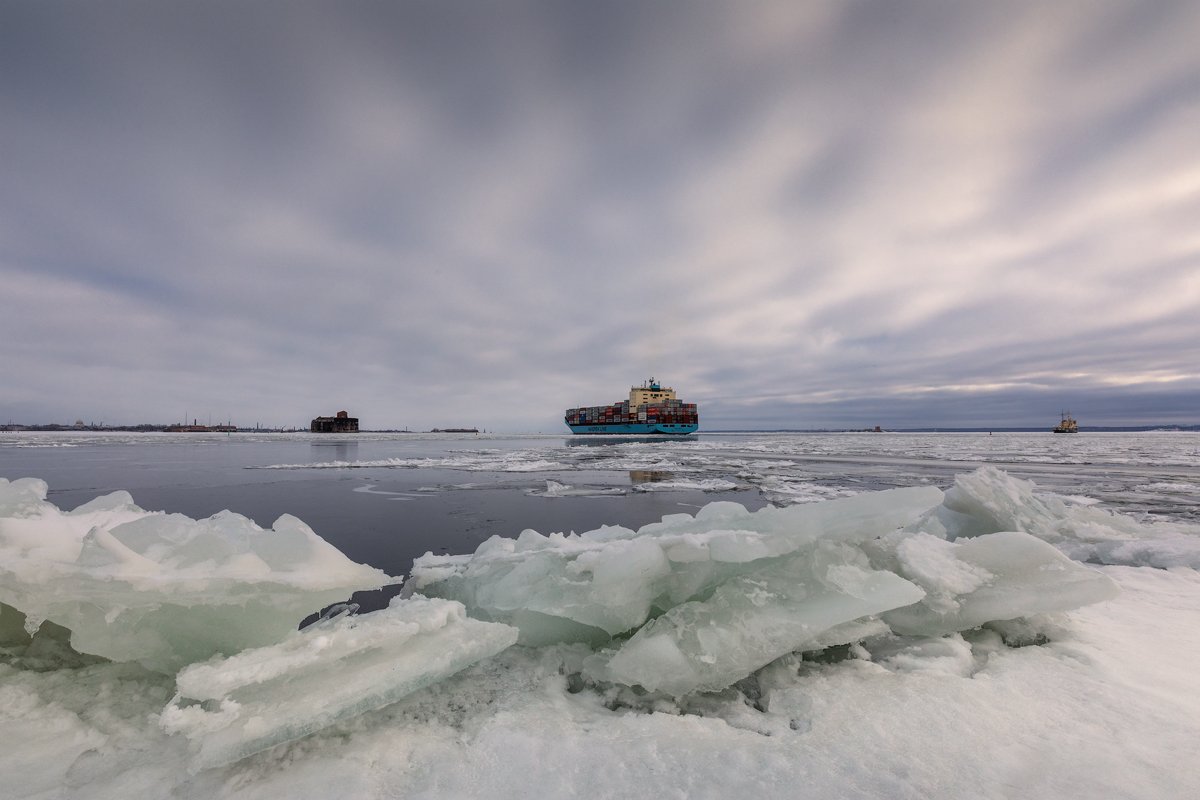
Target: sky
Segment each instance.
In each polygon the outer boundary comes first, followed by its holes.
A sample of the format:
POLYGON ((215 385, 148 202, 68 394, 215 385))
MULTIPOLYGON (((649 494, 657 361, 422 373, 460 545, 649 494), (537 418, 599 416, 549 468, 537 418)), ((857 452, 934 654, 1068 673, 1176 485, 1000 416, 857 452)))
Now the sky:
POLYGON ((1084 425, 1200 424, 1200 2, 731 2, 189 1, 0 0, 0 424, 221 422, 289 428, 344 409, 369 429, 474 426, 496 431, 564 433, 563 408, 615 402, 652 376, 699 406, 703 429, 1052 426, 1066 408, 1084 425))

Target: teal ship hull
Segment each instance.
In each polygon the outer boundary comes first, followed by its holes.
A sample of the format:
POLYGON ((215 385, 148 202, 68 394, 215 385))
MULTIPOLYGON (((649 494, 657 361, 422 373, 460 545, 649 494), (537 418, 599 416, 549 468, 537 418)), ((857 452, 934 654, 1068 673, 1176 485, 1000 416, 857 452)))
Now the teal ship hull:
POLYGON ((698 428, 698 424, 666 423, 617 423, 613 424, 568 425, 573 434, 608 434, 631 435, 663 434, 674 435, 685 435, 695 432, 698 428))

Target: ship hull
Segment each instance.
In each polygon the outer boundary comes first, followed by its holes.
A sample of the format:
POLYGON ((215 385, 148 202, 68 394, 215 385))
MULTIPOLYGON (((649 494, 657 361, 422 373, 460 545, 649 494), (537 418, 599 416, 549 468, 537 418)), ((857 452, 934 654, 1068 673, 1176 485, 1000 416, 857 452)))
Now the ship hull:
POLYGON ((698 424, 633 423, 612 423, 608 424, 567 425, 575 435, 593 435, 610 434, 633 435, 662 434, 669 435, 685 435, 695 432, 698 428, 698 424))

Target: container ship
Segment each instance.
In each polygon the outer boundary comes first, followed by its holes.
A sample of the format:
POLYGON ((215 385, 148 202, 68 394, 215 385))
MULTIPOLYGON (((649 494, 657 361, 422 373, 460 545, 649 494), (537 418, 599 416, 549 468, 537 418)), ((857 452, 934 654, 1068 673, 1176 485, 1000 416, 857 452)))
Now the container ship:
POLYGON ((677 399, 675 391, 669 387, 663 387, 652 378, 640 387, 631 387, 628 399, 609 405, 566 409, 564 421, 574 434, 631 434, 636 435, 653 434, 686 435, 698 430, 698 411, 696 403, 685 403, 677 399))

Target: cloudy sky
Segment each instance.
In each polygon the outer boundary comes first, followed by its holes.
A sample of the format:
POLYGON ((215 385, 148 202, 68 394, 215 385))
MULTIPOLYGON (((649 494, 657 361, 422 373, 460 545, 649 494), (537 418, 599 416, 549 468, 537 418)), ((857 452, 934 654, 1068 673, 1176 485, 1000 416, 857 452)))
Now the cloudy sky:
POLYGON ((0 13, 0 423, 225 421, 288 427, 345 408, 370 428, 474 425, 501 431, 561 431, 564 407, 612 402, 652 374, 699 405, 704 428, 1049 425, 1065 407, 1085 424, 1200 423, 1200 2, 1145 2, 798 2, 244 1, 2 0, 0 13))

